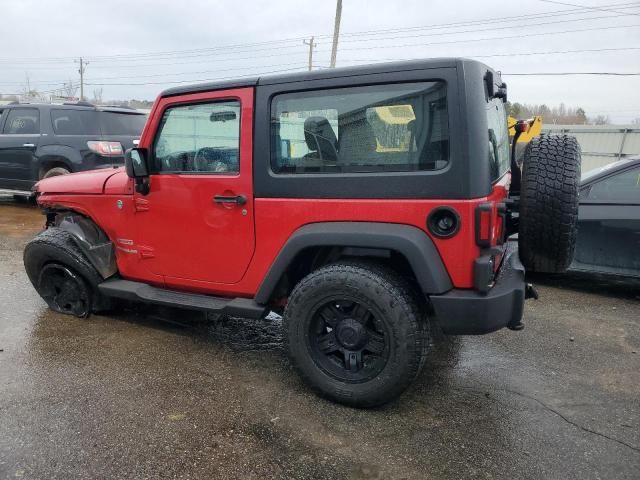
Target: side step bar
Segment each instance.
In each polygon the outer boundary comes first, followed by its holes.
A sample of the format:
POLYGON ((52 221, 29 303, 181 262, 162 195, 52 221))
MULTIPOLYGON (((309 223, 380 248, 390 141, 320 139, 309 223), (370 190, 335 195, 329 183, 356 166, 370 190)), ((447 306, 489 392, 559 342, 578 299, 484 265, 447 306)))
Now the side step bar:
POLYGON ((98 286, 101 293, 106 296, 154 304, 229 315, 239 317, 262 319, 268 312, 267 306, 257 304, 253 299, 239 298, 232 299, 199 294, 188 293, 155 287, 144 283, 114 278, 105 281, 98 286))

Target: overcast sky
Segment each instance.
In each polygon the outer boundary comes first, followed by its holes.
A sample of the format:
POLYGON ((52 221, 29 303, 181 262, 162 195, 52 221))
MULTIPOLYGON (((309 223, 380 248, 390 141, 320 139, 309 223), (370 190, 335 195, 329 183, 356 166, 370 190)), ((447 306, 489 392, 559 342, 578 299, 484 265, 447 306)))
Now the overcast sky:
MULTIPOLYGON (((329 63, 335 8, 335 0, 76 0, 0 0, 0 93, 21 92, 28 74, 32 88, 45 91, 60 87, 63 82, 79 80, 74 58, 82 56, 89 60, 85 76, 85 96, 91 98, 94 89, 103 88, 104 99, 152 99, 166 87, 212 79, 306 68, 308 49, 301 40, 315 34, 314 67, 326 68, 329 63)), ((640 72, 640 2, 589 0, 557 0, 565 5, 534 0, 522 1, 472 0, 344 0, 337 67, 387 60, 451 56, 475 57, 504 73, 511 101, 582 106, 590 116, 605 114, 619 124, 640 117, 640 76, 511 76, 515 73, 564 72, 640 72), (582 52, 513 56, 529 52, 565 52, 575 50, 582 52), (594 7, 583 11, 570 5, 594 7)))

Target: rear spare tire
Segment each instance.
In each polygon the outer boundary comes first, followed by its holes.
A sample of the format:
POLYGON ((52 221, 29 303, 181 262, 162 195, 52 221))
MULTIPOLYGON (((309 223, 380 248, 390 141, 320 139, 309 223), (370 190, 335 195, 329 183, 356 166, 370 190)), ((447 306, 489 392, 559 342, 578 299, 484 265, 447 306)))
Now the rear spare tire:
POLYGON ((581 154, 579 144, 574 137, 563 135, 542 135, 530 141, 525 151, 522 172, 518 238, 520 258, 526 269, 534 272, 559 273, 565 271, 572 262, 576 241, 578 213, 578 192, 580 177, 581 154))

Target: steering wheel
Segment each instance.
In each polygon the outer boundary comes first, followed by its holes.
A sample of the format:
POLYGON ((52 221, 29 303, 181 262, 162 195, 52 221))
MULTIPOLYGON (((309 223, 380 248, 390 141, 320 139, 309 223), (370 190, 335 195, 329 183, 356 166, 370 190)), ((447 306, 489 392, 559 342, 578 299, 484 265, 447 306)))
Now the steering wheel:
POLYGON ((224 159, 218 150, 211 147, 202 147, 196 152, 193 163, 194 163, 194 171, 205 172, 227 172, 231 171, 231 166, 229 161, 224 159))

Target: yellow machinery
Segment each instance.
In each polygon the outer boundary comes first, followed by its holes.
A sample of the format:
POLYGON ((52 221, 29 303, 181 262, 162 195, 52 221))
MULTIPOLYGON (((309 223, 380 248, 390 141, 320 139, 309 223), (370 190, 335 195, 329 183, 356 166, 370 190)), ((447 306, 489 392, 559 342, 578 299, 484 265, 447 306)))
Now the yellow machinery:
MULTIPOLYGON (((535 137, 540 135, 542 127, 542 116, 536 116, 531 119, 525 121, 529 124, 528 129, 520 134, 517 141, 519 143, 528 143, 535 137)), ((509 116, 508 121, 509 137, 512 138, 515 134, 515 126, 518 121, 516 118, 509 116)))
POLYGON ((508 128, 510 141, 513 142, 514 136, 516 136, 516 124, 525 124, 523 128, 520 129, 520 133, 517 135, 515 148, 512 147, 512 151, 515 155, 515 159, 518 165, 521 165, 526 145, 534 138, 540 135, 542 127, 542 116, 536 116, 531 119, 519 121, 513 117, 509 116, 508 119, 508 128))

